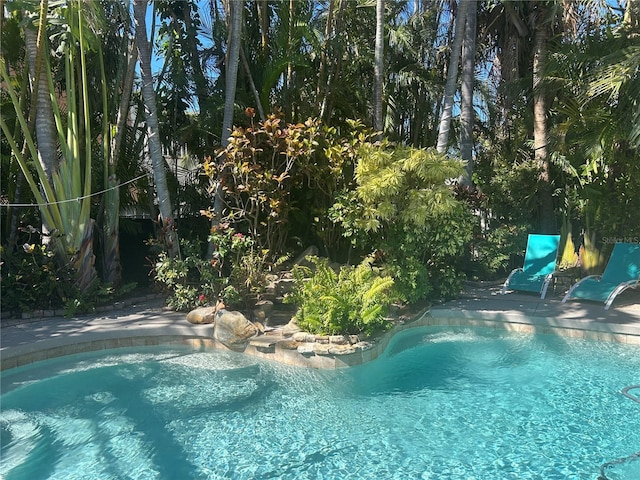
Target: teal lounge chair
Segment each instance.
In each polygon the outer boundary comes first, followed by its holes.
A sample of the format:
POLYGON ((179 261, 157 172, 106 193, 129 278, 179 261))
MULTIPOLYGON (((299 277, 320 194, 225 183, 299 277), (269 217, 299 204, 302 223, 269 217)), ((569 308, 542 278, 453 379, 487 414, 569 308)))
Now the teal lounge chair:
POLYGON ((559 247, 560 235, 552 235, 530 234, 528 238, 523 268, 518 268, 512 271, 505 282, 501 292, 504 295, 509 290, 527 291, 540 293, 543 300, 545 298, 548 286, 555 272, 556 262, 559 247))
POLYGON ((608 309, 618 294, 629 288, 635 288, 640 286, 640 244, 626 243, 616 243, 611 254, 603 275, 590 275, 580 280, 571 287, 563 299, 563 303, 573 298, 605 302, 605 309, 608 309))

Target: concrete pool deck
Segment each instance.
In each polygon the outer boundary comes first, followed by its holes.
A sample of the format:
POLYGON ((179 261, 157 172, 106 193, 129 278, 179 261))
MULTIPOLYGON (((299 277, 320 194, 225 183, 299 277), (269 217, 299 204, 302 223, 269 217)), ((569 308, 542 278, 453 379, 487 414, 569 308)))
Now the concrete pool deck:
MULTIPOLYGON (((420 326, 433 325, 479 326, 531 333, 555 334, 569 337, 634 344, 640 346, 640 291, 626 291, 608 311, 599 303, 573 301, 561 304, 562 294, 551 292, 545 301, 533 294, 513 293, 499 295, 500 287, 495 285, 466 285, 458 299, 415 313, 382 337, 373 340, 366 347, 337 354, 326 345, 323 353, 314 353, 312 349, 301 350, 285 338, 277 327, 251 341, 245 353, 289 364, 320 368, 336 368, 357 365, 376 358, 383 352, 391 338, 400 331, 420 326)), ((185 313, 178 313, 165 309, 163 299, 146 299, 119 310, 72 318, 58 317, 24 320, 3 320, 0 335, 0 371, 50 358, 93 350, 166 344, 184 344, 203 349, 221 346, 213 337, 213 325, 194 325, 187 322, 185 313)))

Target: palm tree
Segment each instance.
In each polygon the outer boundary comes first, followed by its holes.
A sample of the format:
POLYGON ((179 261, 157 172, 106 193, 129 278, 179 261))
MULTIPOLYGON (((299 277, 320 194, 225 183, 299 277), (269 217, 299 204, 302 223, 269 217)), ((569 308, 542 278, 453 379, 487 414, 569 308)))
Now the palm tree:
MULTIPOLYGON (((47 23, 48 1, 42 1, 40 5, 39 26, 36 33, 32 24, 28 24, 25 28, 25 44, 29 67, 33 95, 36 101, 35 107, 29 114, 35 116, 35 134, 37 139, 38 159, 41 164, 47 183, 52 184, 54 172, 58 170, 59 163, 58 148, 56 142, 56 129, 47 76, 45 61, 46 50, 45 35, 47 23)), ((43 222, 43 233, 48 233, 53 227, 43 222)), ((48 241, 49 237, 45 235, 44 242, 48 241)))
POLYGON ((233 124, 233 118, 235 102, 236 85, 240 55, 240 48, 242 28, 242 22, 244 6, 244 0, 229 0, 229 44, 226 59, 225 82, 225 95, 224 114, 221 138, 221 144, 224 149, 228 144, 228 140, 233 124))
POLYGON ((463 45, 463 58, 461 95, 461 110, 460 117, 461 127, 460 150, 462 160, 466 162, 465 170, 465 174, 462 179, 463 184, 472 185, 473 161, 473 136, 474 114, 473 100, 474 92, 475 61, 476 45, 476 31, 477 5, 474 1, 469 7, 467 12, 463 45))
POLYGON ((462 43, 464 38, 465 24, 468 7, 471 0, 459 0, 458 9, 455 16, 455 31, 450 53, 449 66, 447 72, 447 79, 445 87, 444 100, 441 116, 438 138, 436 148, 439 153, 444 153, 447 149, 454 99, 454 95, 457 84, 459 60, 462 43))
POLYGON ((548 136, 546 94, 540 83, 544 77, 543 70, 545 65, 547 52, 547 45, 549 34, 549 20, 547 16, 547 7, 541 2, 538 12, 534 16, 533 65, 533 121, 534 157, 539 167, 540 173, 539 178, 541 182, 539 192, 541 228, 542 233, 553 233, 556 229, 552 196, 550 172, 551 167, 547 149, 548 136))
MULTIPOLYGON (((80 2, 70 2, 62 8, 50 11, 47 1, 40 3, 40 32, 44 31, 50 16, 55 16, 55 24, 64 26, 62 34, 58 36, 64 56, 64 88, 67 117, 65 123, 60 108, 61 98, 55 85, 48 55, 43 55, 49 47, 41 34, 36 42, 37 48, 41 49, 43 63, 40 71, 46 73, 46 85, 40 80, 34 83, 33 96, 44 101, 35 90, 48 93, 48 105, 41 105, 36 115, 36 138, 32 133, 22 109, 22 105, 14 90, 3 57, 1 71, 7 93, 10 97, 20 126, 20 133, 28 147, 26 156, 17 146, 16 133, 8 128, 4 119, 0 117, 0 125, 35 199, 38 204, 44 225, 57 235, 51 239, 57 261, 62 265, 71 265, 75 275, 75 285, 82 293, 88 293, 97 280, 93 251, 93 232, 94 220, 90 217, 92 174, 92 125, 86 57, 90 42, 96 37, 87 20, 86 9, 91 9, 93 5, 80 2), (55 122, 53 129, 46 117, 38 128, 37 116, 50 114, 55 122), (37 180, 28 164, 29 159, 34 160, 37 180), (41 163, 35 159, 42 157, 45 151, 49 160, 41 163), (57 143, 47 138, 52 132, 57 138, 57 143), (55 159, 52 166, 51 158, 55 159)), ((33 40, 27 32, 28 41, 33 48, 33 40)), ((37 62, 32 65, 32 71, 38 71, 37 62)))
POLYGON ((179 246, 172 206, 166 179, 166 167, 161 145, 155 93, 153 83, 153 77, 151 69, 151 52, 147 34, 146 22, 147 0, 133 0, 135 27, 141 78, 141 90, 144 101, 146 121, 147 137, 149 152, 152 161, 155 186, 158 199, 164 244, 170 257, 179 257, 179 246))
MULTIPOLYGON (((118 2, 110 5, 123 20, 122 24, 116 24, 114 30, 124 32, 120 38, 113 39, 114 51, 110 52, 116 57, 118 73, 115 77, 114 88, 110 89, 112 93, 109 99, 107 88, 103 88, 102 108, 104 113, 102 136, 104 171, 103 178, 104 193, 97 218, 97 224, 101 226, 102 256, 102 280, 113 287, 120 286, 122 279, 122 268, 120 260, 119 230, 120 222, 120 191, 118 186, 117 167, 129 115, 133 85, 138 54, 134 39, 130 35, 131 20, 128 12, 118 2), (115 112, 109 108, 110 103, 117 106, 115 112)), ((102 85, 107 85, 107 78, 102 48, 99 43, 99 61, 102 85)))
POLYGON ((384 50, 385 4, 384 0, 376 0, 376 25, 375 48, 374 75, 374 93, 373 97, 374 117, 374 129, 379 132, 382 132, 384 127, 383 122, 383 110, 382 101, 384 62, 384 50))
MULTIPOLYGON (((221 136, 221 145, 223 149, 229 144, 229 138, 233 124, 233 118, 235 102, 236 86, 240 56, 242 24, 244 5, 244 0, 229 0, 227 14, 229 31, 228 36, 228 48, 226 53, 225 94, 224 113, 221 136)), ((220 177, 215 181, 212 189, 214 193, 213 215, 211 219, 212 228, 218 224, 223 215, 224 205, 224 193, 220 177)), ((208 255, 211 256, 214 252, 214 248, 213 242, 209 242, 208 249, 208 255)))

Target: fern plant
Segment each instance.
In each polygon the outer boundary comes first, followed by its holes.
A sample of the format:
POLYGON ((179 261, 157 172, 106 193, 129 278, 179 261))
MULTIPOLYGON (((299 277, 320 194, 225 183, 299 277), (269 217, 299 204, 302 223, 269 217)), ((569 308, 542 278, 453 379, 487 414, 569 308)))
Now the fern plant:
POLYGON ((314 268, 299 265, 294 267, 293 274, 295 285, 293 292, 285 298, 285 302, 299 306, 296 316, 299 325, 303 330, 317 334, 353 334, 362 333, 370 335, 376 332, 387 330, 392 324, 384 318, 393 299, 393 279, 389 276, 382 276, 377 268, 373 266, 373 258, 369 257, 357 266, 344 266, 337 272, 331 268, 327 260, 309 256, 314 268))

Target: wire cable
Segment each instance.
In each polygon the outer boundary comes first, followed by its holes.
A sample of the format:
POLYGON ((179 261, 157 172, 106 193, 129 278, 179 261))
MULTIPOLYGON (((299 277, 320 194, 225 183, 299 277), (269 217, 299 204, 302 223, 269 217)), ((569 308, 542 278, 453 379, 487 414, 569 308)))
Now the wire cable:
POLYGON ((81 200, 95 196, 100 195, 119 188, 130 183, 132 183, 142 178, 147 177, 147 174, 144 174, 137 177, 109 188, 96 192, 86 195, 78 197, 71 199, 62 200, 54 202, 40 203, 33 203, 29 204, 23 203, 6 203, 0 204, 0 207, 22 208, 31 207, 41 207, 81 201, 81 200))

